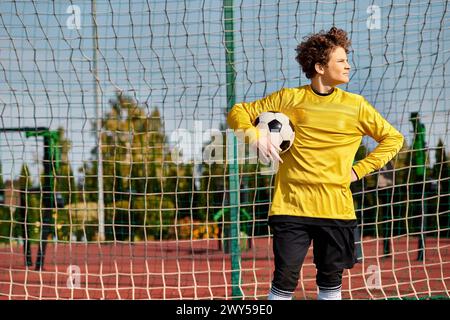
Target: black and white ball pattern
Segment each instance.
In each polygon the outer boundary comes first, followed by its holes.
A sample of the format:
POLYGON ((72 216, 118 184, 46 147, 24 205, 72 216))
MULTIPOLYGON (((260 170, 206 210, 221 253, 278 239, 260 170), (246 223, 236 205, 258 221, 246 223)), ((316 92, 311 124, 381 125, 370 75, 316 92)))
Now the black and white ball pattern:
POLYGON ((280 147, 282 151, 279 153, 284 153, 292 146, 295 136, 294 126, 286 115, 282 113, 278 112, 264 112, 259 115, 254 124, 258 129, 263 130, 267 130, 270 134, 271 141, 276 145, 280 147))

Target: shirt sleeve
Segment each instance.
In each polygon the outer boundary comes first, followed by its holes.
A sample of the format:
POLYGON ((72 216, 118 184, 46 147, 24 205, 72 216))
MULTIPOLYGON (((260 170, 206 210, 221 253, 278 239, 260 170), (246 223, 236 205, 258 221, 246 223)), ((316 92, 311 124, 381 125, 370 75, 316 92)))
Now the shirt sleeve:
POLYGON ((279 112, 281 108, 283 89, 269 95, 265 98, 248 103, 244 102, 235 104, 228 114, 227 121, 228 125, 234 130, 241 130, 245 132, 245 136, 249 138, 250 142, 256 141, 259 135, 259 131, 253 124, 260 113, 272 111, 279 112))
POLYGON ((359 179, 370 173, 381 168, 397 154, 403 145, 404 138, 402 134, 395 129, 388 121, 381 116, 378 112, 367 100, 363 99, 361 103, 358 118, 359 116, 359 129, 364 135, 368 135, 378 142, 378 146, 366 157, 354 165, 353 168, 359 179))

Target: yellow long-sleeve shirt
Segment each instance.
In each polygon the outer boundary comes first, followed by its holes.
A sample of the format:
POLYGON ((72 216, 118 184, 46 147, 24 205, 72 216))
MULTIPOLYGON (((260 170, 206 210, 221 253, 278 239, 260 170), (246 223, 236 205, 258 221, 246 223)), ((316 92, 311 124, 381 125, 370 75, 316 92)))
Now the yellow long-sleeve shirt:
POLYGON ((282 89, 262 99, 249 103, 238 103, 229 112, 227 122, 232 129, 243 129, 253 140, 259 131, 252 125, 260 113, 270 111, 282 112, 289 117, 295 128, 295 140, 289 151, 281 155, 283 162, 279 166, 275 181, 275 189, 269 216, 286 215, 314 218, 321 218, 351 220, 356 218, 350 189, 351 171, 355 156, 364 135, 369 135, 380 144, 364 159, 356 163, 353 168, 359 178, 373 171, 381 168, 398 153, 403 144, 403 136, 391 125, 361 96, 336 88, 330 95, 324 96, 318 95, 307 85, 297 88, 288 88, 282 89))

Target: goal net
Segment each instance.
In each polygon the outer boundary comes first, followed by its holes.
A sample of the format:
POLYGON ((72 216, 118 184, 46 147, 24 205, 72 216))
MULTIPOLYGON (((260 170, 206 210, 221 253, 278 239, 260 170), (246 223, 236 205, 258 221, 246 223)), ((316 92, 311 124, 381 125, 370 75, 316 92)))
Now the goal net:
MULTIPOLYGON (((295 47, 306 35, 336 26, 347 30, 353 44, 349 59, 352 66, 351 82, 342 89, 364 95, 406 138, 401 152, 382 169, 351 185, 358 221, 355 237, 359 263, 343 274, 343 299, 412 299, 449 298, 450 273, 449 164, 448 152, 450 91, 448 74, 450 53, 449 8, 448 1, 402 1, 376 3, 372 1, 200 1, 139 0, 133 1, 39 1, 5 0, 0 2, 0 88, 0 299, 267 299, 273 271, 272 237, 266 220, 272 196, 274 175, 269 166, 251 161, 243 146, 226 127, 226 114, 234 102, 255 100, 282 88, 308 84, 295 59, 295 47)), ((316 299, 315 272, 311 247, 301 272, 295 299, 316 299)), ((377 145, 373 140, 365 138, 354 160, 362 159, 377 145)))

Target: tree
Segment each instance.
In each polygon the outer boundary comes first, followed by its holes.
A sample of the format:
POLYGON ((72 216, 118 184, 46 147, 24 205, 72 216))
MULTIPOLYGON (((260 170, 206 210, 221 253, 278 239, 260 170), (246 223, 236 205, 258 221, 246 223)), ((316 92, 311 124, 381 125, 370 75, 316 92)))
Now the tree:
POLYGON ((76 230, 76 222, 70 217, 71 211, 66 208, 76 204, 78 201, 78 196, 77 187, 71 164, 70 163, 68 155, 71 147, 71 141, 66 138, 64 128, 60 127, 58 129, 58 139, 61 156, 59 165, 59 169, 55 172, 56 176, 55 183, 55 194, 57 206, 54 211, 53 215, 55 223, 57 239, 66 241, 70 240, 71 234, 74 233, 74 227, 76 230))
POLYGON ((61 159, 59 169, 57 173, 56 184, 56 189, 61 195, 63 199, 65 204, 77 203, 78 199, 77 185, 76 185, 72 167, 68 155, 71 148, 71 141, 65 137, 65 130, 61 126, 58 130, 59 140, 59 144, 61 152, 61 159))
POLYGON ((7 241, 9 241, 10 236, 11 222, 10 216, 9 209, 6 205, 5 200, 5 186, 3 178, 2 167, 1 162, 0 164, 0 195, 2 198, 2 203, 0 203, 0 242, 7 241))
MULTIPOLYGON (((154 108, 150 111, 148 105, 139 105, 132 98, 125 96, 118 92, 115 98, 110 101, 110 110, 102 120, 101 137, 103 165, 103 176, 106 229, 107 237, 118 240, 133 240, 135 236, 139 238, 146 238, 150 236, 155 238, 168 237, 170 233, 165 225, 173 225, 174 214, 175 192, 166 192, 165 188, 181 191, 175 187, 172 188, 167 180, 173 173, 174 167, 171 163, 162 118, 158 109, 154 108), (145 228, 149 224, 161 225, 158 232, 156 228, 145 228)), ((98 201, 94 191, 97 191, 97 149, 93 147, 91 160, 85 163, 81 169, 85 176, 83 188, 93 193, 87 197, 89 201, 98 201)))
POLYGON ((40 237, 39 227, 42 227, 42 214, 41 216, 42 192, 39 190, 33 190, 33 184, 29 169, 27 165, 23 163, 18 181, 19 185, 18 190, 14 190, 20 199, 19 207, 14 211, 14 220, 18 222, 15 224, 13 233, 15 237, 21 237, 24 241, 24 252, 27 265, 31 265, 31 244, 40 237))
POLYGON ((436 150, 436 154, 435 163, 433 167, 433 178, 438 181, 437 190, 437 196, 436 198, 438 202, 437 210, 439 218, 439 229, 443 231, 441 231, 441 236, 450 237, 450 230, 449 232, 450 223, 450 165, 443 142, 440 138, 436 150))

